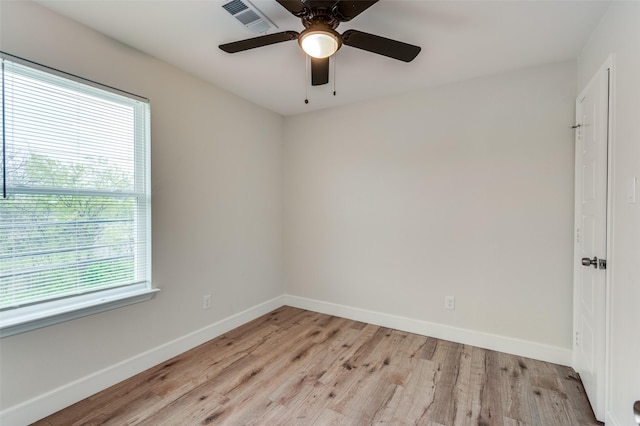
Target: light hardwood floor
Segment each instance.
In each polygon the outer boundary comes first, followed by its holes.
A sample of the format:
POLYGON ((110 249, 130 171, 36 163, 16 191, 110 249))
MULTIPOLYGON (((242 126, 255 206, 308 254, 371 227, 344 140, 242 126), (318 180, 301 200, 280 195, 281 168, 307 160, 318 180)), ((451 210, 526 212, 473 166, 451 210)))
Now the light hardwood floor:
POLYGON ((578 376, 571 368, 399 331, 289 307, 283 307, 99 393, 40 421, 37 425, 206 425, 211 424, 252 425, 363 425, 376 424, 444 426, 471 425, 597 425, 578 376))

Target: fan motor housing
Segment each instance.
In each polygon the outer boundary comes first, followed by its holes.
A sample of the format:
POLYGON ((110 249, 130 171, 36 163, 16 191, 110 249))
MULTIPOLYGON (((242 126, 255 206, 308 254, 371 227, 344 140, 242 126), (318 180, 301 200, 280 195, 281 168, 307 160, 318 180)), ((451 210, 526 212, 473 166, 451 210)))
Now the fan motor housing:
POLYGON ((303 25, 306 29, 317 27, 318 29, 323 28, 327 28, 333 30, 337 28, 341 21, 333 15, 330 10, 326 9, 316 9, 308 15, 301 18, 303 25))

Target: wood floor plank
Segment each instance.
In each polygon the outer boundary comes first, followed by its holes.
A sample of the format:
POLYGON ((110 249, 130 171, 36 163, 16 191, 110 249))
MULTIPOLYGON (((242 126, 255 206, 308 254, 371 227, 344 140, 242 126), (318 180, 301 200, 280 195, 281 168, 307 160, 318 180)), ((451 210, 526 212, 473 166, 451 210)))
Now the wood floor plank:
POLYGON ((333 384, 332 390, 336 396, 335 402, 330 405, 331 409, 350 418, 357 418, 367 423, 384 411, 384 407, 392 398, 395 393, 396 385, 388 378, 394 376, 390 371, 395 369, 400 362, 398 350, 400 342, 406 338, 406 334, 392 330, 382 328, 370 338, 370 340, 359 348, 343 365, 342 375, 347 379, 333 384))
POLYGON ((538 409, 540 424, 546 424, 564 426, 564 425, 569 426, 575 424, 573 419, 571 419, 570 414, 567 410, 563 400, 554 392, 547 389, 534 386, 533 389, 535 403, 538 409))
POLYGON ((313 425, 321 414, 328 406, 333 397, 328 387, 319 381, 316 381, 312 383, 308 383, 292 398, 285 403, 287 410, 284 414, 284 418, 289 420, 289 424, 304 425, 313 425))
POLYGON ((432 359, 437 365, 436 373, 434 381, 437 385, 434 390, 433 402, 429 407, 425 414, 430 420, 445 424, 452 424, 455 415, 457 402, 452 397, 455 393, 456 387, 460 378, 460 370, 461 366, 460 359, 463 355, 463 345, 456 343, 445 341, 439 341, 432 359))
POLYGON ((326 343, 322 350, 305 364, 301 365, 297 373, 286 379, 268 398, 280 404, 285 404, 297 396, 304 387, 312 385, 317 381, 321 380, 326 374, 328 367, 340 364, 345 357, 345 353, 349 348, 348 342, 354 342, 357 331, 347 327, 343 327, 332 341, 326 343))
MULTIPOLYGON (((287 377, 294 376, 304 370, 305 363, 313 359, 328 346, 335 341, 346 320, 332 316, 328 321, 314 321, 314 331, 305 334, 306 339, 293 339, 289 348, 289 356, 282 356, 282 351, 273 350, 270 357, 262 355, 261 359, 265 360, 260 368, 260 372, 250 389, 245 390, 241 395, 226 394, 237 407, 227 420, 231 424, 244 424, 261 415, 260 410, 260 405, 267 406, 272 402, 267 396, 273 393, 287 377)), ((319 398, 320 386, 316 386, 315 393, 308 398, 319 398)), ((286 347, 283 352, 288 352, 286 347)))
POLYGON ((343 407, 341 412, 349 418, 357 419, 363 424, 372 424, 376 418, 384 413, 385 408, 395 395, 398 386, 384 381, 365 381, 359 389, 359 390, 351 400, 343 407))
POLYGON ((407 384, 400 395, 391 423, 401 423, 415 419, 415 423, 425 423, 428 418, 428 412, 434 404, 436 389, 436 380, 438 364, 429 360, 419 359, 415 365, 410 378, 407 384))
POLYGON ((536 407, 532 403, 533 392, 531 380, 536 377, 534 368, 529 368, 525 362, 520 358, 505 354, 497 354, 500 365, 501 400, 502 404, 504 417, 520 422, 527 420, 534 423, 539 422, 539 418, 536 407))
POLYGON ((478 426, 490 426, 488 425, 502 426, 504 421, 502 400, 501 396, 500 370, 499 359, 500 353, 488 350, 484 351, 484 369, 485 381, 479 397, 481 409, 478 421, 478 426))
POLYGON ((345 351, 338 357, 336 362, 328 365, 326 371, 319 380, 327 386, 339 387, 343 381, 348 380, 348 376, 344 376, 344 370, 349 371, 353 370, 353 365, 348 361, 361 352, 363 347, 370 344, 371 339, 380 331, 378 326, 368 325, 361 329, 353 342, 344 344, 345 351))
POLYGON ((505 416, 503 419, 504 426, 535 426, 531 424, 523 421, 513 419, 505 416))
POLYGON ((352 420, 341 414, 329 409, 324 409, 314 424, 318 426, 348 426, 353 424, 352 420))
POLYGON ((267 398, 265 401, 265 408, 260 415, 246 421, 245 426, 260 426, 264 425, 283 426, 290 424, 286 411, 288 410, 283 406, 276 403, 267 398))
POLYGON ((568 367, 557 365, 552 365, 561 381, 561 386, 564 393, 567 397, 567 402, 571 411, 571 416, 578 423, 582 425, 596 425, 592 408, 585 397, 585 391, 583 385, 577 372, 568 367))
POLYGON ((416 354, 424 345, 426 337, 395 330, 390 331, 394 337, 394 341, 391 342, 393 349, 388 356, 389 368, 384 368, 381 379, 393 384, 404 386, 408 380, 412 370, 413 366, 417 359, 416 354))
POLYGON ((571 368, 487 350, 285 306, 225 334, 37 422, 40 426, 77 425, 217 425, 358 425, 377 424, 443 426, 530 426, 597 425, 578 375, 571 368))
POLYGON ((472 375, 472 361, 473 347, 465 345, 463 345, 459 360, 458 379, 455 385, 453 397, 455 410, 452 422, 457 425, 463 426, 470 425, 477 425, 477 417, 479 413, 479 405, 471 393, 473 391, 472 380, 476 377, 472 375))
MULTIPOLYGON (((486 380, 485 359, 487 351, 481 348, 465 346, 465 350, 470 350, 470 357, 469 388, 467 392, 467 397, 466 401, 460 401, 460 405, 464 405, 464 420, 462 424, 478 425, 482 423, 481 418, 482 407, 481 400, 482 394, 484 390, 486 380)), ((458 414, 456 420, 462 419, 458 414)))

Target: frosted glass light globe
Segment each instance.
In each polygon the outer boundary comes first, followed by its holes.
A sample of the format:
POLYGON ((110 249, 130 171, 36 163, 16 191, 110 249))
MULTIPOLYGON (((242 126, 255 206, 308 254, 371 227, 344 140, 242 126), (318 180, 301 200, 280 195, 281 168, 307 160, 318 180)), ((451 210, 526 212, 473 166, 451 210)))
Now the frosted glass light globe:
POLYGON ((300 45, 305 52, 310 56, 316 58, 326 58, 331 56, 339 49, 340 45, 336 36, 331 33, 323 31, 310 31, 305 34, 304 32, 300 38, 300 45))

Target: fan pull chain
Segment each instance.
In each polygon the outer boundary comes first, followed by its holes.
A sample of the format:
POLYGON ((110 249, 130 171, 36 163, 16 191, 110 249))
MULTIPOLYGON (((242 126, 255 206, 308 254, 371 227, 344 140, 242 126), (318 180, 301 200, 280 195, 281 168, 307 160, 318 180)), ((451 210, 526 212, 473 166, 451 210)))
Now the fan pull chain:
POLYGON ((334 52, 333 59, 334 64, 333 71, 333 95, 336 96, 336 76, 337 60, 337 56, 334 52))
POLYGON ((308 88, 310 76, 309 75, 309 67, 310 61, 311 59, 305 55, 305 101, 304 99, 305 104, 309 104, 308 93, 308 88))

